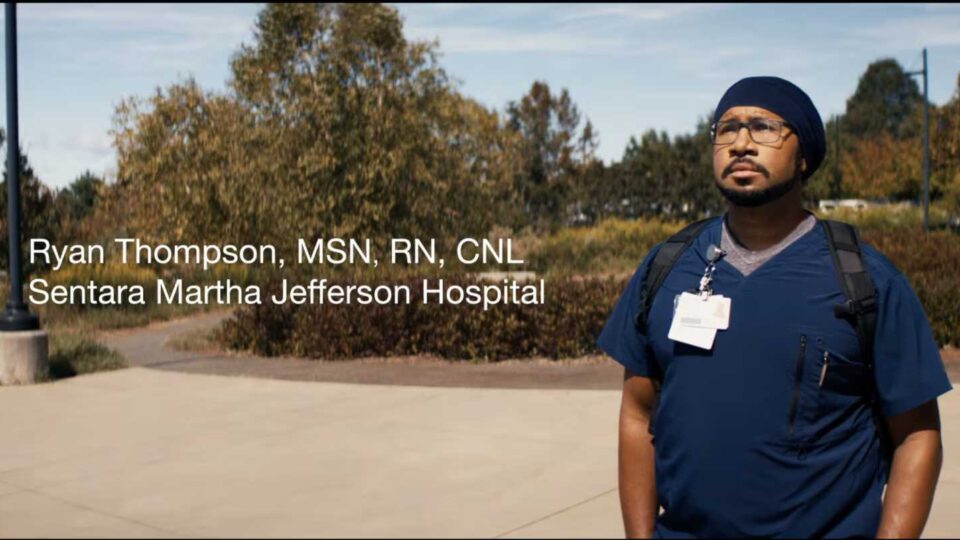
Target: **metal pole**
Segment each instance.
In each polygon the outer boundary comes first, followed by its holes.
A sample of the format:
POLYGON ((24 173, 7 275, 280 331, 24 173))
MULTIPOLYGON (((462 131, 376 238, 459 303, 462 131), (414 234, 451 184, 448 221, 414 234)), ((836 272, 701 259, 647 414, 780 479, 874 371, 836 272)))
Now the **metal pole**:
POLYGON ((9 245, 9 274, 10 293, 5 312, 0 317, 0 331, 34 330, 39 328, 39 322, 36 315, 30 313, 23 302, 22 289, 20 231, 21 211, 20 207, 18 114, 16 28, 16 3, 5 3, 5 31, 7 114, 7 179, 8 209, 7 218, 9 245))
POLYGON ((841 184, 840 159, 840 114, 835 117, 835 156, 834 179, 834 187, 833 198, 836 200, 840 198, 841 184))
POLYGON ((923 97, 924 101, 923 116, 923 159, 922 164, 923 186, 923 225, 925 231, 929 231, 929 144, 929 107, 928 82, 927 49, 923 48, 923 97))

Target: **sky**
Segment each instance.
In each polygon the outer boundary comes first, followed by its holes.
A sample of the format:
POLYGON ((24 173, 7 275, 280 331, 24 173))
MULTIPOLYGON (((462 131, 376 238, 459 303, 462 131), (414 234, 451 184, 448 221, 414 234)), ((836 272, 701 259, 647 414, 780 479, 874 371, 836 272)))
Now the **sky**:
MULTIPOLYGON (((755 4, 525 4, 397 4, 408 39, 439 40, 440 65, 454 78, 463 93, 502 111, 509 101, 519 99, 536 79, 546 81, 554 91, 566 87, 584 117, 591 121, 599 134, 598 155, 607 162, 620 159, 630 137, 654 128, 675 135, 692 131, 698 119, 710 112, 725 89, 745 75, 775 75, 795 82, 809 94, 825 120, 841 112, 870 61, 892 57, 909 71, 921 69, 921 48, 928 47, 930 101, 940 105, 955 95, 960 65, 960 4, 948 4, 853 4, 849 5, 755 4)), ((251 43, 256 16, 263 4, 20 4, 18 10, 20 141, 40 179, 52 187, 65 187, 86 169, 112 178, 116 159, 110 134, 115 107, 125 97, 142 96, 192 75, 205 90, 224 91, 229 77, 229 59, 242 43, 251 43)), ((5 99, 0 102, 0 121, 6 124, 5 99)))

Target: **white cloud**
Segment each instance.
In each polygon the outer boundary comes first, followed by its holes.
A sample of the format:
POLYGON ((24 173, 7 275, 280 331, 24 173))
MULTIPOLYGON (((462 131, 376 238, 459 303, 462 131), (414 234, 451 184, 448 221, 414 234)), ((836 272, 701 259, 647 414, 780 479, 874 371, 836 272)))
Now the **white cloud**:
POLYGON ((71 25, 81 25, 113 31, 136 32, 158 32, 211 37, 242 38, 249 32, 254 23, 246 14, 230 13, 219 6, 215 12, 204 12, 205 7, 201 4, 90 4, 86 5, 66 4, 24 4, 18 10, 18 19, 30 25, 65 23, 71 25))
POLYGON ((129 75, 171 70, 193 72, 203 69, 205 62, 222 61, 223 52, 235 50, 242 42, 251 40, 254 22, 247 5, 240 9, 231 9, 224 6, 128 4, 87 5, 27 4, 18 9, 19 30, 24 50, 28 47, 49 51, 52 58, 61 60, 63 71, 103 72, 108 71, 129 75))
POLYGON ((418 39, 431 40, 435 39, 439 40, 439 50, 443 53, 537 53, 576 54, 612 56, 641 56, 668 53, 673 49, 671 45, 659 40, 632 40, 625 36, 612 37, 608 34, 597 34, 556 30, 515 30, 486 26, 440 26, 432 27, 412 26, 407 29, 408 36, 418 39))
POLYGON ((611 18, 621 21, 639 22, 648 21, 663 21, 676 18, 690 14, 697 14, 715 10, 725 6, 714 4, 697 4, 667 3, 665 4, 590 4, 577 6, 560 16, 560 20, 576 20, 590 18, 611 18))
POLYGON ((862 45, 876 49, 878 43, 882 43, 885 50, 919 49, 925 46, 960 46, 960 14, 937 13, 935 14, 887 20, 873 26, 868 27, 854 28, 850 30, 850 35, 861 40, 862 45))
POLYGON ((513 30, 488 26, 448 26, 420 27, 412 26, 407 28, 409 35, 425 39, 439 39, 441 52, 481 52, 510 53, 521 52, 584 53, 597 52, 603 54, 625 47, 625 43, 621 38, 601 37, 586 35, 572 35, 568 32, 550 30, 546 31, 533 31, 513 30))

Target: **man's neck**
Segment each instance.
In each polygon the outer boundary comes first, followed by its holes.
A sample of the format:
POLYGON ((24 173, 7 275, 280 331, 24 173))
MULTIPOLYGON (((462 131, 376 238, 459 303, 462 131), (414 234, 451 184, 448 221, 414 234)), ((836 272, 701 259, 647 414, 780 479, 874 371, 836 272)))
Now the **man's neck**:
POLYGON ((776 201, 757 207, 749 207, 728 205, 727 226, 736 241, 746 248, 752 251, 757 251, 765 249, 778 243, 789 234, 809 215, 803 208, 799 189, 785 195, 776 201))

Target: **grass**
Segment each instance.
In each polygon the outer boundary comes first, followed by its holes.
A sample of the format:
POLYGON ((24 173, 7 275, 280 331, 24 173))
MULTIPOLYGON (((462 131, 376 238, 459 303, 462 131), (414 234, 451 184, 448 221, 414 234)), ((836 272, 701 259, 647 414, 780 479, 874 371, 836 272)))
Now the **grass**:
POLYGON ((222 348, 216 340, 215 333, 215 329, 207 329, 203 328, 193 330, 177 336, 168 341, 169 346, 175 350, 190 352, 199 352, 218 351, 222 348))
POLYGON ((48 364, 47 370, 38 377, 38 382, 47 382, 95 372, 115 370, 127 367, 127 363, 121 355, 103 345, 90 336, 78 333, 63 333, 55 332, 50 334, 48 364))

